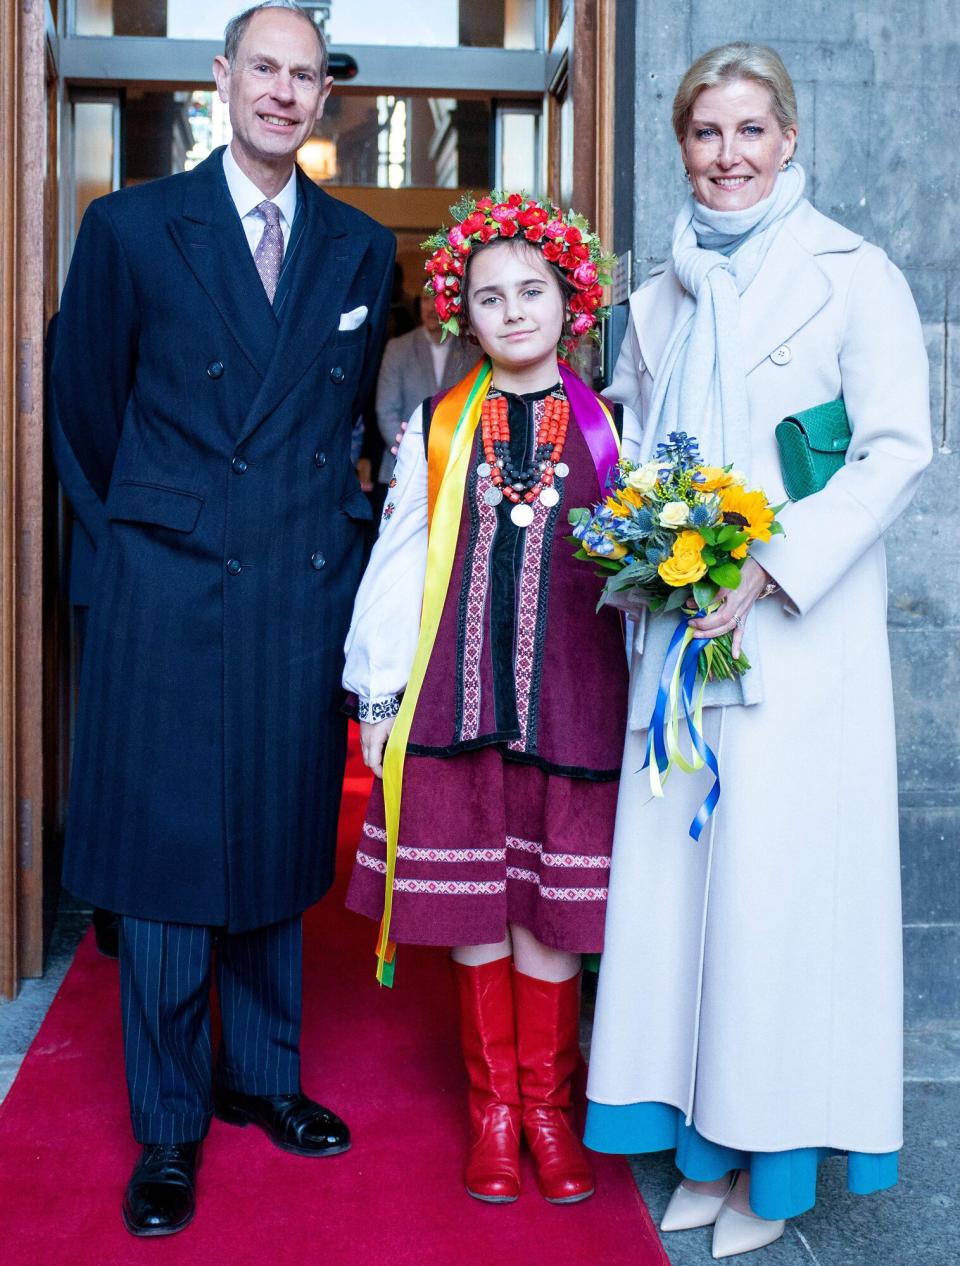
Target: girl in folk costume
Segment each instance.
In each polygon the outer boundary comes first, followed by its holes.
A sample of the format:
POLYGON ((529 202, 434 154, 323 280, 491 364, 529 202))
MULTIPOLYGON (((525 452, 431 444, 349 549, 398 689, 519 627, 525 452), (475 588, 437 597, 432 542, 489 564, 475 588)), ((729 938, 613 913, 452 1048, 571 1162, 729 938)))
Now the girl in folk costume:
POLYGON ((469 334, 486 354, 460 384, 418 408, 403 439, 379 537, 357 598, 346 650, 345 686, 358 696, 364 759, 382 781, 375 782, 347 898, 349 908, 381 920, 378 976, 391 981, 395 942, 451 946, 461 1012, 461 1037, 469 1081, 470 1148, 465 1175, 468 1194, 493 1203, 517 1199, 521 1132, 531 1151, 542 1196, 558 1204, 582 1200, 594 1191, 593 1172, 573 1127, 572 1079, 577 1070, 580 954, 601 951, 613 825, 625 722, 626 664, 619 616, 610 610, 595 614, 596 582, 567 541, 567 509, 597 500, 612 465, 638 448, 638 425, 629 410, 603 403, 557 358, 561 337, 576 339, 597 329, 606 259, 583 218, 516 194, 465 201, 452 209, 458 223, 429 240, 428 284, 446 332, 469 334))

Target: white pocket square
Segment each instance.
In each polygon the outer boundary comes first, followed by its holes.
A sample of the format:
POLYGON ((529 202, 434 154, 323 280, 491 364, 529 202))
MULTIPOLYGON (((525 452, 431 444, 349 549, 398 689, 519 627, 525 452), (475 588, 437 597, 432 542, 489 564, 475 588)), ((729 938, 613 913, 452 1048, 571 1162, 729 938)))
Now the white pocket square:
POLYGON ((368 314, 368 309, 364 304, 352 310, 341 314, 339 322, 339 331, 351 331, 360 327, 365 320, 368 314))

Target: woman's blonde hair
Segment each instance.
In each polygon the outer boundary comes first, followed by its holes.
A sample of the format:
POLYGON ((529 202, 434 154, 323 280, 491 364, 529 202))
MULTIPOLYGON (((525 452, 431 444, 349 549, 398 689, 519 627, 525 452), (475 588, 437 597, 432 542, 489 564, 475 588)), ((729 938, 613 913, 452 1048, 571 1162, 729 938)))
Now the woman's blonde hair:
POLYGON ((680 83, 673 103, 672 122, 678 141, 684 139, 691 110, 698 95, 704 89, 737 79, 751 79, 766 86, 770 92, 773 111, 782 129, 797 125, 797 103, 793 83, 779 54, 772 47, 745 41, 737 41, 709 50, 690 66, 680 83))

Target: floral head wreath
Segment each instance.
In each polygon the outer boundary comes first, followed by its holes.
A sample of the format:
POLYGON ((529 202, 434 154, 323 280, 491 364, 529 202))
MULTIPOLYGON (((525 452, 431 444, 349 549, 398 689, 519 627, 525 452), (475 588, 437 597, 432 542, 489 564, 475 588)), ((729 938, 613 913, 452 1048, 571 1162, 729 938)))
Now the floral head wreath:
POLYGON ((474 248, 498 238, 524 240, 540 248, 546 260, 560 268, 575 290, 568 303, 572 314, 571 333, 575 340, 587 334, 599 342, 599 325, 609 314, 610 308, 603 305, 603 286, 610 284, 614 257, 604 254, 599 238, 591 231, 587 219, 571 209, 564 215, 552 202, 497 190, 478 200, 467 194, 449 209, 456 223, 449 230, 444 227, 421 244, 430 255, 424 266, 428 276, 424 289, 433 297, 442 330, 457 337, 461 331, 462 288, 467 260, 474 248))

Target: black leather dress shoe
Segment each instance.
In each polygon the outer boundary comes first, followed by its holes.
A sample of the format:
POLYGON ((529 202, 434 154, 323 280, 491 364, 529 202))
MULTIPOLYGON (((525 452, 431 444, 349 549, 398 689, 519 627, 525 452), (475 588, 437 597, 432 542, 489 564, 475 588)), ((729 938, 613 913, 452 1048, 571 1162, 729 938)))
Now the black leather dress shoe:
POLYGON ((95 908, 93 912, 93 921, 96 946, 99 953, 107 957, 115 959, 119 958, 119 935, 121 915, 101 909, 95 908))
POLYGON ((350 1146, 349 1130, 345 1123, 332 1112, 300 1093, 272 1096, 251 1096, 220 1088, 215 1091, 215 1115, 224 1122, 242 1126, 252 1123, 261 1127, 276 1146, 297 1155, 312 1157, 332 1156, 347 1151, 350 1146))
POLYGON ((176 1144, 145 1144, 127 1187, 122 1209, 124 1223, 129 1233, 142 1237, 155 1237, 175 1234, 189 1224, 195 1213, 196 1172, 199 1166, 201 1145, 198 1141, 176 1144))

